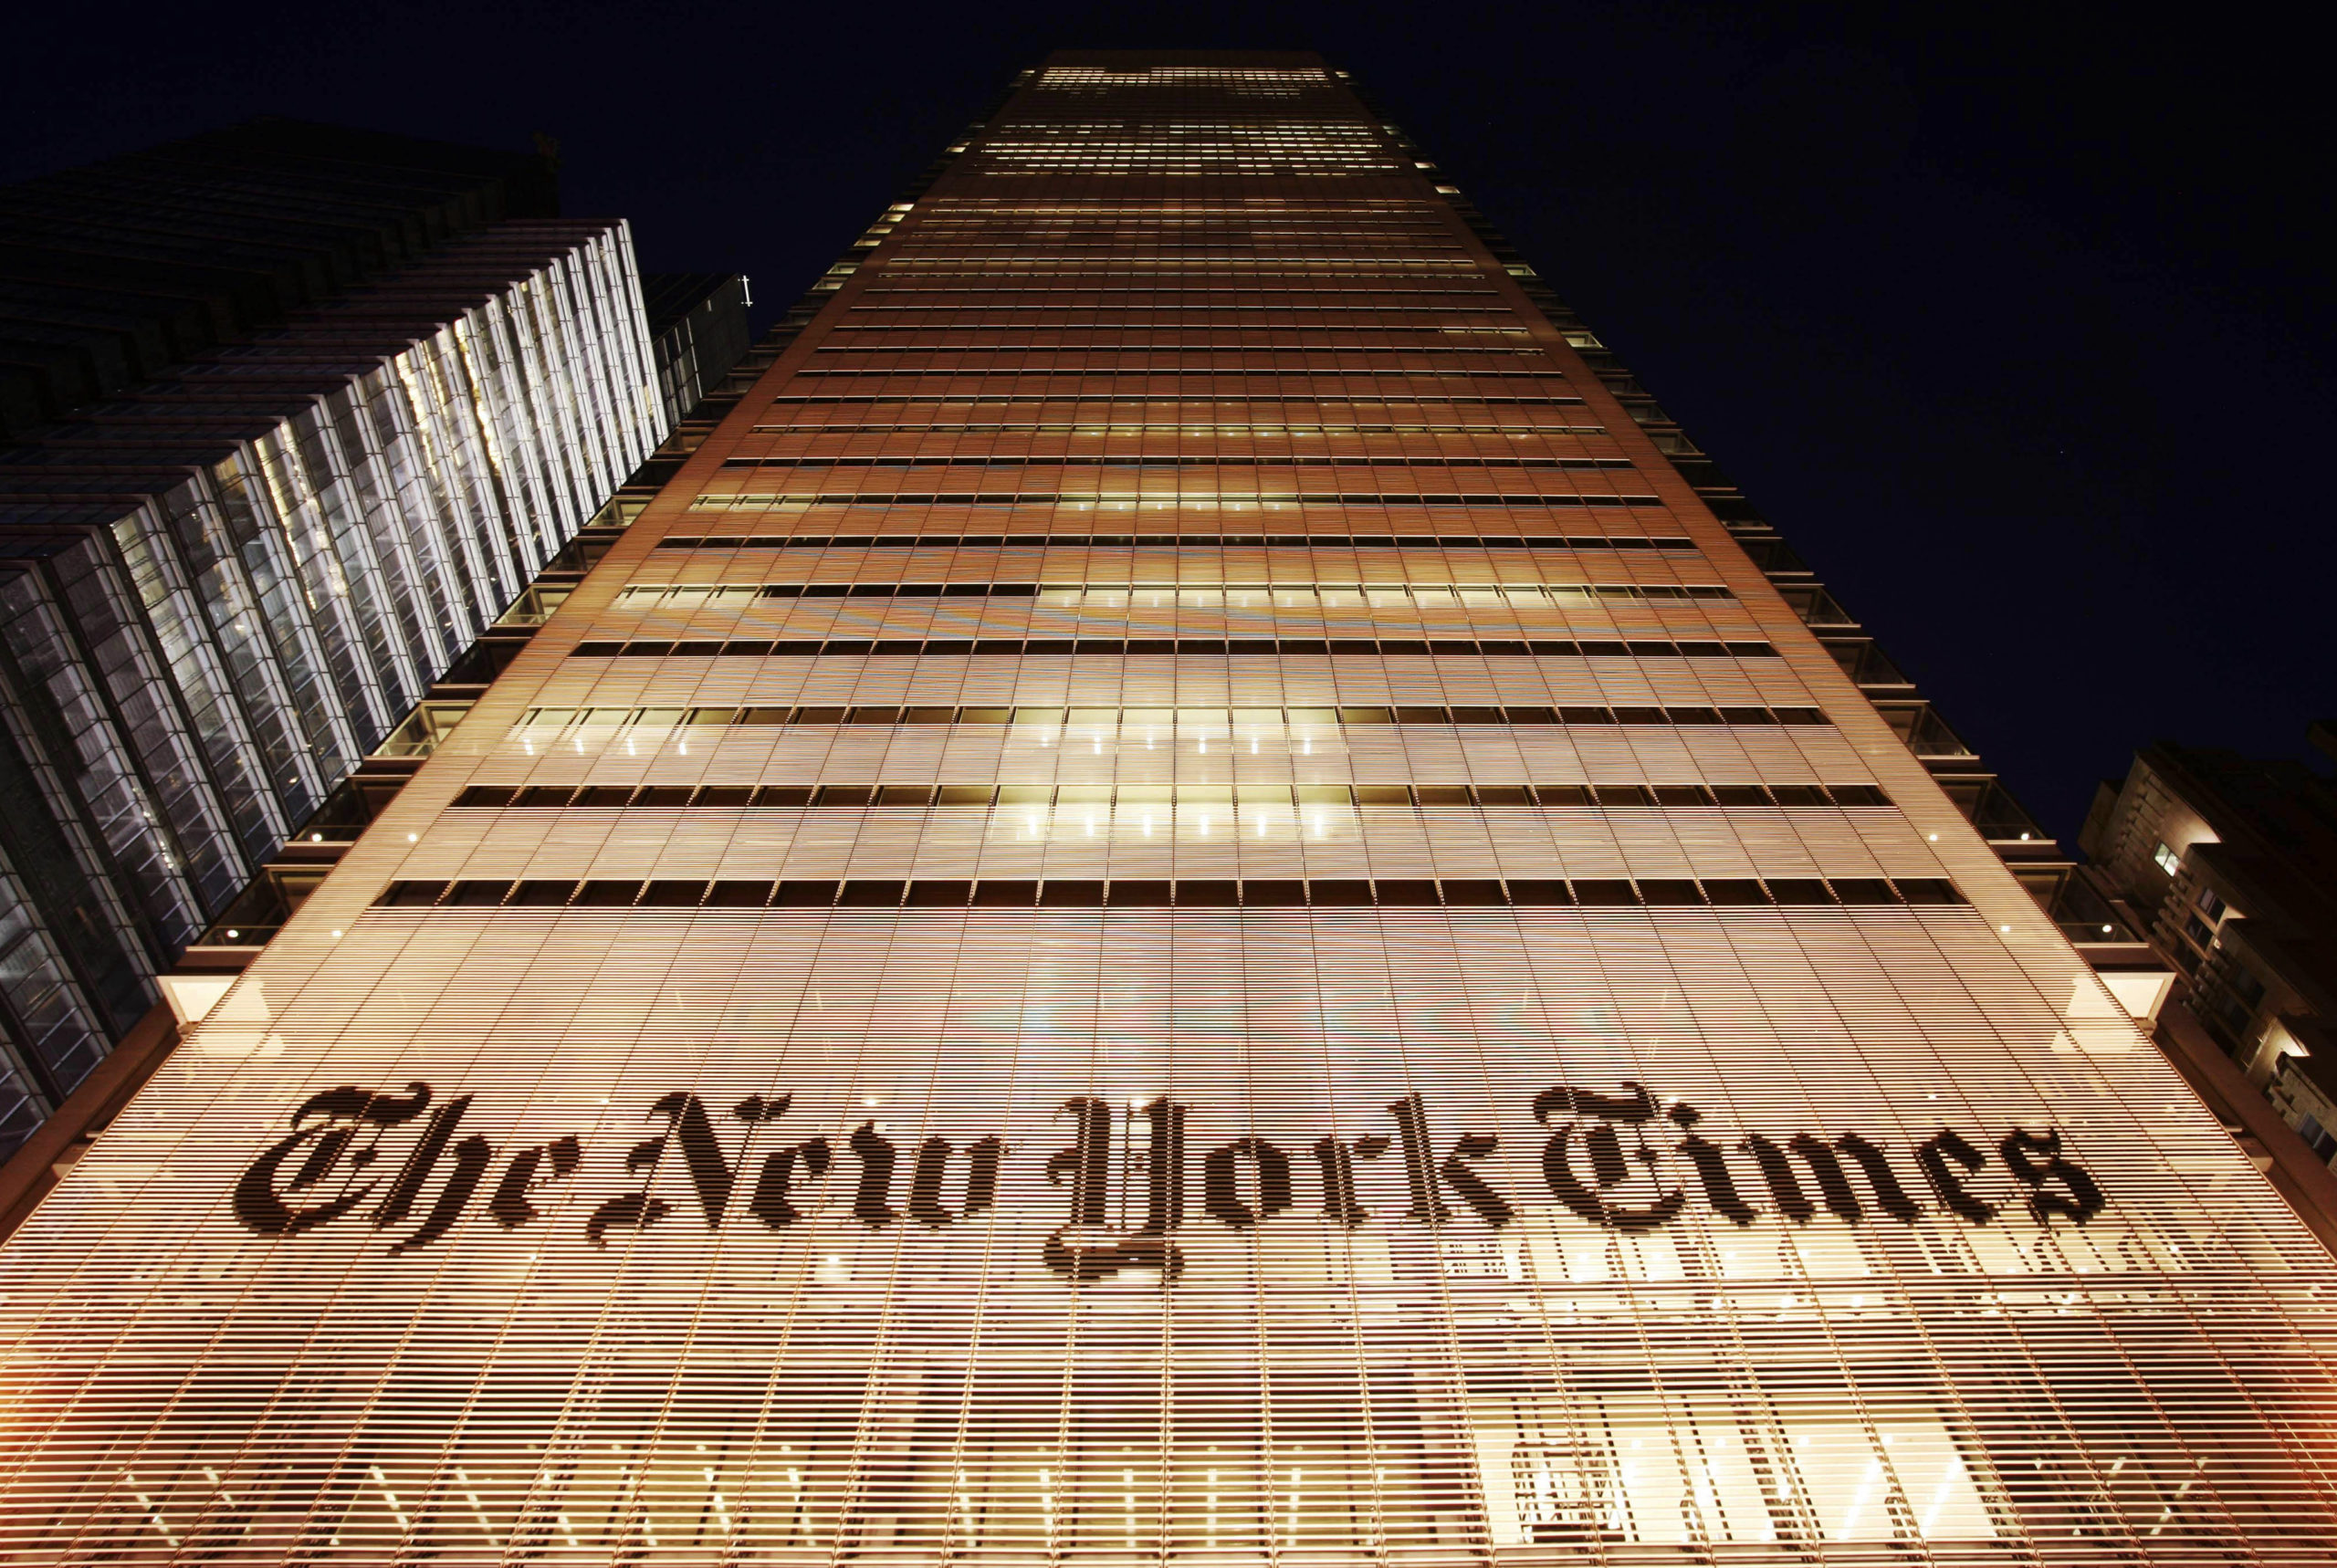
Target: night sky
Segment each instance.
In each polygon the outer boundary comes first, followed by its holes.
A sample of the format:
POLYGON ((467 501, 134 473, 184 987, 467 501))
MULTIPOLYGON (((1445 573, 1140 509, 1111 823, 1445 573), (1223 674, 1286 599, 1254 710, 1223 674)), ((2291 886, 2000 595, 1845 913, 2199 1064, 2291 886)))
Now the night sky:
POLYGON ((480 5, 44 6, 11 25, 0 179, 16 179, 267 112, 507 147, 558 138, 565 211, 629 216, 646 267, 745 270, 765 319, 794 298, 1012 74, 1054 47, 1312 47, 1354 73, 1729 473, 2049 828, 2072 836, 2094 786, 2154 737, 2294 756, 2308 720, 2331 714, 2330 586, 2311 465, 2337 408, 2328 141, 2319 47, 2254 13, 1886 7, 1180 5, 480 5))

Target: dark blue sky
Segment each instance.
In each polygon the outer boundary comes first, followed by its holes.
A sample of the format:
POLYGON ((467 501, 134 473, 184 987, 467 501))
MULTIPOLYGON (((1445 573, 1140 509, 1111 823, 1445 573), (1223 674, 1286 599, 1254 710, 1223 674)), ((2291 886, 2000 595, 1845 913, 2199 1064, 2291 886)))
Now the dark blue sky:
POLYGON ((2299 474, 2337 414, 2332 208, 2319 47, 2256 12, 2153 31, 2147 10, 1619 5, 456 5, 423 0, 393 6, 46 7, 16 24, 5 65, 0 178, 14 179, 267 111, 512 147, 541 130, 560 139, 566 210, 631 217, 646 267, 746 270, 766 308, 791 300, 1013 71, 1059 46, 1313 47, 1353 71, 1731 474, 2049 827, 2072 833, 2094 783, 2153 737, 2295 755, 2308 720, 2332 713, 2324 500, 2299 474))

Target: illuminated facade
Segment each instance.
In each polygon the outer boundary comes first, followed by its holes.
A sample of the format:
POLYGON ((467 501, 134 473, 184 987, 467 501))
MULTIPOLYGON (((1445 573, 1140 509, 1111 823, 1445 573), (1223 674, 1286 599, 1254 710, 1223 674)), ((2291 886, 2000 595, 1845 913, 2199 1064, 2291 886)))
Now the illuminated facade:
POLYGON ((0 1256, 0 1551, 23 1563, 626 1562, 2322 1563, 2334 1538, 2329 1262, 1839 666, 1467 224, 1418 155, 1312 56, 1057 56, 831 275, 828 302, 0 1256))

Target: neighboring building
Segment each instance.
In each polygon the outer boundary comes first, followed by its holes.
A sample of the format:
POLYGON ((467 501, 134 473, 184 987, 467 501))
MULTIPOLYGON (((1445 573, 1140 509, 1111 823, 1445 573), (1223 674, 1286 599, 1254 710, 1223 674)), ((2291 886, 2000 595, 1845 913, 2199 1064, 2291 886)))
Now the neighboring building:
MULTIPOLYGON (((514 655, 698 442, 718 413, 736 402, 739 379, 720 358, 745 336, 742 278, 706 276, 699 306, 676 311, 662 332, 652 331, 652 351, 673 361, 687 354, 716 385, 476 639, 435 674, 421 698, 289 834, 270 847, 255 874, 158 980, 173 1005, 150 1007, 116 1041, 100 1071, 89 1072, 62 1099, 25 1097, 17 1111, 19 1128, 47 1113, 0 1165, 0 1238, 5 1238, 103 1128, 175 1043, 180 1014, 173 988, 192 985, 199 995, 246 964, 291 915, 514 655)), ((659 277, 650 292, 675 296, 670 279, 659 277)), ((142 1008, 147 993, 141 988, 127 1003, 142 1008)), ((9 976, 22 992, 24 966, 9 976)), ((776 353, 768 342, 757 353, 776 353)))
POLYGON ((0 440, 15 440, 207 352, 229 346, 459 236, 507 219, 556 214, 556 178, 547 159, 302 121, 267 119, 0 188, 0 440))
POLYGON ((13 829, 0 849, 0 1155, 37 1126, 157 1004, 155 982, 648 455, 668 429, 625 225, 551 219, 550 179, 540 160, 273 120, 197 139, 0 192, 0 371, 14 444, 0 448, 0 780, 13 829))
MULTIPOLYGON (((2271 1101, 2317 1159, 2337 1166, 2337 781, 2299 760, 2257 760, 2227 751, 2161 743, 2140 752, 2124 783, 2101 785, 2080 842, 2113 890, 2147 915, 2151 942, 2184 977, 2175 1004, 2271 1101)), ((2337 756, 2329 727, 2313 727, 2314 744, 2337 756)))
POLYGON ((1991 841, 2007 808, 1920 715, 1887 712, 1779 586, 1775 533, 1632 418, 1645 394, 1481 227, 1424 156, 1311 54, 1064 54, 1033 71, 813 287, 735 401, 245 970, 178 989, 192 1034, 0 1252, 0 1553, 32 1561, 838 1563, 2151 1563, 2309 1561, 2337 1535, 2327 1255, 2193 1095, 1991 841))

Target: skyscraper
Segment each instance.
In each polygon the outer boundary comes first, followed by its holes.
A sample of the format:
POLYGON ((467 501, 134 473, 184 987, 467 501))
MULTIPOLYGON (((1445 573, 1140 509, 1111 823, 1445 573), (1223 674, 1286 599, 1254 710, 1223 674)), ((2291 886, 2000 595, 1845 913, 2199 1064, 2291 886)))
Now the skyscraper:
POLYGON ((2334 1536, 2327 1260, 1839 664, 1467 222, 1424 159, 1312 55, 1062 55, 1033 72, 829 277, 823 306, 0 1257, 6 1549, 25 1561, 1358 1562, 2320 1562, 2334 1536))

